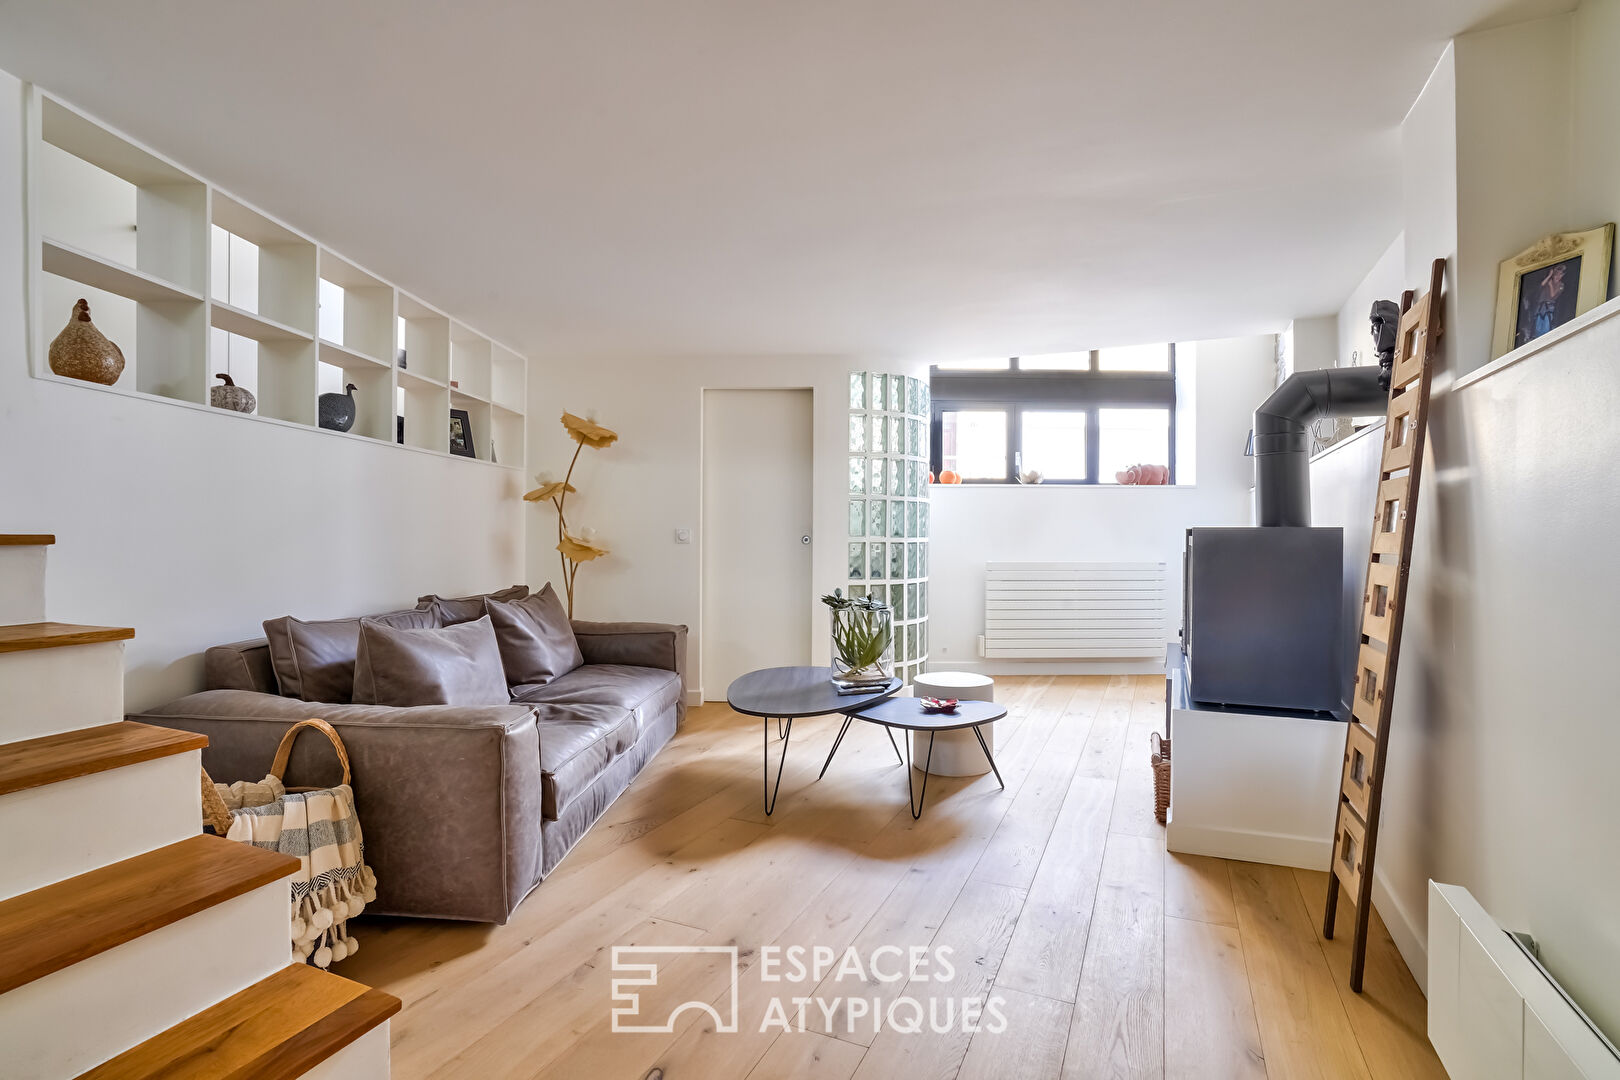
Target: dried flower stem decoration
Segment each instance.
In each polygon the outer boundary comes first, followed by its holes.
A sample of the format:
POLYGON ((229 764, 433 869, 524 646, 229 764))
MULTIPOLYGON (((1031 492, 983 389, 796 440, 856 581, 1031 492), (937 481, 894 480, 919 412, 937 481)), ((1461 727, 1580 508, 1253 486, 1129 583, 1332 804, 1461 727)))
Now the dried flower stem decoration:
POLYGON ((566 496, 578 491, 570 482, 583 448, 603 449, 610 446, 619 439, 616 433, 589 420, 564 411, 561 421, 565 429, 577 444, 563 481, 541 482, 541 486, 525 494, 524 499, 531 502, 550 501, 558 513, 558 540, 556 548, 560 555, 564 589, 569 617, 573 618, 575 583, 579 565, 607 555, 610 551, 593 543, 589 533, 575 534, 568 529, 565 514, 566 496))

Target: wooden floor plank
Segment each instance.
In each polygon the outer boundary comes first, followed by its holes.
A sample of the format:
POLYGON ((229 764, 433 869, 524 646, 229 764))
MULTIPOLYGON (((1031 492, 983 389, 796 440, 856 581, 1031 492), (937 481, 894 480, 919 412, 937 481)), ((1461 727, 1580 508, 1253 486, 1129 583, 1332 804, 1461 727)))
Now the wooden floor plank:
POLYGON ((914 1008, 897 1007, 895 1014, 918 1017, 921 1031, 902 1031, 889 1023, 876 1035, 855 1076, 863 1080, 889 1080, 900 1077, 953 1076, 966 1056, 972 1035, 963 1013, 969 1001, 983 1003, 992 995, 994 977, 1025 896, 1024 890, 971 880, 962 890, 947 919, 932 943, 929 970, 906 983, 901 1000, 915 1003, 914 1008))
POLYGON ((1265 1080, 1267 1073, 1251 1000, 1240 935, 1236 927, 1167 917, 1165 921, 1165 1075, 1168 1080, 1265 1080))
POLYGON ((1368 937, 1368 957, 1361 994, 1350 991, 1348 979, 1355 918, 1354 904, 1342 897, 1336 912, 1334 937, 1329 941, 1320 936, 1328 878, 1328 873, 1294 869, 1293 874, 1337 988, 1366 1063, 1375 1080, 1442 1080, 1447 1076, 1426 1036, 1426 999, 1405 965, 1376 908, 1372 914, 1368 937))
POLYGON ((1268 1074, 1274 1077, 1368 1080, 1370 1076, 1290 868, 1234 861, 1230 867, 1243 951, 1268 1074))
POLYGON ((957 1080, 1026 1080, 1057 1077, 1061 1071, 1072 1012, 1072 1004, 998 987, 992 990, 992 997, 999 1000, 985 1020, 985 1027, 973 1035, 957 1080))
POLYGON ((1170 917, 1237 927, 1237 917, 1233 901, 1230 875, 1227 860, 1205 856, 1166 852, 1166 915, 1170 917))
POLYGON ((1162 1077, 1164 1069, 1163 840, 1115 833, 1108 840, 1062 1072, 1065 1080, 1087 1080, 1098 1077, 1162 1077))
MULTIPOLYGON (((865 1053, 863 1047, 816 1033, 796 1031, 779 1035, 765 1056, 747 1076, 747 1080, 847 1080, 854 1075, 865 1053)), ((712 1077, 706 1069, 699 1069, 686 1074, 666 1072, 667 1077, 683 1075, 712 1077)))

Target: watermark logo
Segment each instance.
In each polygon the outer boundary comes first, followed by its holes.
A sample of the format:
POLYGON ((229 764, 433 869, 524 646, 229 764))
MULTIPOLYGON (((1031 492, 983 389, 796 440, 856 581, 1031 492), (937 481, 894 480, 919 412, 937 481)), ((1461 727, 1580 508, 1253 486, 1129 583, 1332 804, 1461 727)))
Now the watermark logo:
POLYGON ((704 1012, 711 1016, 719 1033, 737 1033, 738 1027, 739 948, 734 945, 677 945, 673 946, 628 945, 612 947, 612 968, 616 975, 611 982, 611 1031, 615 1033, 675 1033, 677 1019, 688 1010, 704 1012), (671 1009, 662 1023, 637 1023, 650 1018, 640 1016, 641 994, 636 988, 652 988, 659 984, 660 965, 652 959, 637 962, 639 958, 665 958, 694 954, 723 956, 729 960, 730 978, 725 1010, 705 1001, 688 999, 671 1009))
MULTIPOLYGON (((772 945, 759 950, 758 980, 767 991, 758 1031, 803 1032, 809 1030, 912 1034, 986 1031, 996 1035, 1007 1029, 1006 1000, 998 995, 979 993, 951 994, 948 988, 958 975, 951 946, 880 946, 864 954, 858 949, 772 945)), ((679 1018, 690 1010, 709 1015, 718 1034, 739 1032, 740 948, 734 945, 628 945, 612 947, 611 1030, 616 1033, 676 1033, 679 1018), (660 960, 695 955, 721 958, 729 968, 728 990, 719 1005, 699 999, 683 1001, 661 1016, 643 1015, 643 994, 661 985, 660 960)), ((690 961, 677 973, 670 964, 668 987, 691 975, 690 961)), ((704 976, 725 974, 723 966, 706 971, 704 976)), ((752 1002, 750 1016, 760 1003, 752 1002)))

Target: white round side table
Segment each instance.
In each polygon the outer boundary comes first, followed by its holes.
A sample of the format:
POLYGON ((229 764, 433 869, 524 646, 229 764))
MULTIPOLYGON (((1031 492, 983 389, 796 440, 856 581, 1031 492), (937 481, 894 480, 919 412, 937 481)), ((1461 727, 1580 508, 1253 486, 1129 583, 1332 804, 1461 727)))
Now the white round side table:
MULTIPOLYGON (((987 748, 981 748, 971 728, 940 733, 935 736, 928 772, 935 775, 966 776, 983 774, 991 770, 985 754, 993 753, 995 724, 987 723, 980 728, 987 748)), ((912 694, 916 697, 954 698, 960 700, 994 701, 994 681, 990 677, 976 673, 944 671, 918 674, 913 679, 912 694)), ((912 740, 912 761, 917 762, 927 761, 928 739, 918 737, 929 733, 912 731, 909 736, 912 740)))

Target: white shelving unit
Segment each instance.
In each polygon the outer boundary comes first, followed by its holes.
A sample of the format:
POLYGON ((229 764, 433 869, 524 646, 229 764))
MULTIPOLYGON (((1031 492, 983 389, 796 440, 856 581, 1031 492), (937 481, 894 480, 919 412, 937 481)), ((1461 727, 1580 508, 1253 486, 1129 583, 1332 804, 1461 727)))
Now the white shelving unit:
POLYGON ((349 435, 449 457, 450 409, 467 411, 478 460, 518 469, 525 461, 527 364, 523 357, 272 217, 37 87, 29 88, 27 163, 29 220, 31 372, 36 378, 206 410, 215 372, 226 372, 257 395, 258 413, 229 417, 302 426, 331 435, 315 423, 322 386, 356 386, 357 419, 349 435), (113 387, 57 377, 49 368, 48 347, 80 297, 87 299, 97 326, 124 351, 127 368, 113 387))

